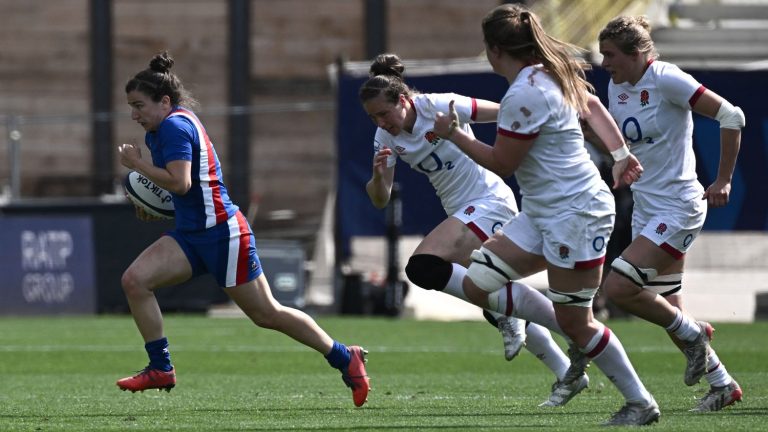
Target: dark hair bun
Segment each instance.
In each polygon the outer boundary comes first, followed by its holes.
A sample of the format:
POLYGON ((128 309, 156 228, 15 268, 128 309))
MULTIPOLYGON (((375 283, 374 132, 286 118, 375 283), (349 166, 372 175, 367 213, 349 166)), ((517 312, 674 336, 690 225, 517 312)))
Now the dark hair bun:
POLYGON ((374 60, 370 67, 369 76, 373 77, 381 75, 392 76, 402 80, 405 67, 399 57, 394 54, 379 54, 374 60))
POLYGON ((167 73, 171 69, 174 64, 174 61, 167 51, 162 52, 153 57, 149 64, 149 68, 153 71, 160 73, 167 73))

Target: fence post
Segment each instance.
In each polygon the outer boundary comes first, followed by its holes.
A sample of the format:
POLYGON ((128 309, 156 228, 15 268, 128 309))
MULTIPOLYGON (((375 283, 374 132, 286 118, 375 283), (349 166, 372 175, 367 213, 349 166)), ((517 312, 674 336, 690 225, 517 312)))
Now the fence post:
POLYGON ((10 177, 10 185, 11 199, 15 200, 20 198, 20 186, 21 180, 20 173, 21 169, 20 150, 22 134, 19 128, 20 122, 18 116, 8 116, 6 119, 6 129, 8 132, 9 143, 8 150, 8 157, 10 177))

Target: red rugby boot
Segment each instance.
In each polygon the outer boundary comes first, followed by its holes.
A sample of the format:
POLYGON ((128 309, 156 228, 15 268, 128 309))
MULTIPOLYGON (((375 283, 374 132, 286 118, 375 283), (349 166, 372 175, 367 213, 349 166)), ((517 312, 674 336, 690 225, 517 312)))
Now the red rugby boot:
POLYGON ((153 369, 148 366, 137 374, 133 376, 124 378, 117 381, 117 385, 122 391, 129 390, 132 392, 143 391, 149 389, 157 389, 160 391, 165 390, 169 393, 176 383, 175 368, 167 372, 157 369, 153 369))
POLYGON ((365 368, 366 356, 368 351, 359 346, 349 346, 348 349, 351 355, 351 360, 346 370, 342 372, 342 378, 345 384, 352 389, 354 406, 358 407, 362 406, 367 400, 367 396, 370 389, 370 383, 365 368))

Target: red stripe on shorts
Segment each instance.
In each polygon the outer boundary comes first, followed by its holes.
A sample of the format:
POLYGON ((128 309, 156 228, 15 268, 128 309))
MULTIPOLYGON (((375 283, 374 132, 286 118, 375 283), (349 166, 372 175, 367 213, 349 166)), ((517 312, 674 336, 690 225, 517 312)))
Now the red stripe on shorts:
POLYGON ((473 222, 470 222, 465 225, 482 241, 486 241, 488 238, 484 231, 473 222))
POLYGON ((577 261, 574 265, 574 269, 583 270, 591 269, 602 265, 605 261, 605 256, 603 256, 598 258, 590 260, 584 261, 577 261))

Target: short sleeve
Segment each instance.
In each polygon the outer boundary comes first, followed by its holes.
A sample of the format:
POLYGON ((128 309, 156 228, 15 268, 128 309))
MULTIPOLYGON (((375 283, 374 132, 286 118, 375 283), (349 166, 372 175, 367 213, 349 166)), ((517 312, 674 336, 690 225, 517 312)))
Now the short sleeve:
POLYGON ((197 132, 189 120, 179 116, 173 116, 162 123, 158 131, 158 138, 165 163, 177 160, 192 161, 192 144, 197 141, 196 138, 197 132))
POLYGON ((470 123, 475 121, 477 116, 477 104, 476 99, 454 93, 442 93, 438 94, 429 94, 427 98, 430 104, 429 110, 433 113, 441 112, 447 114, 449 111, 449 103, 454 100, 454 105, 461 123, 470 123))
POLYGON ((534 86, 513 86, 502 99, 498 119, 498 134, 518 139, 535 139, 539 134, 541 128, 550 117, 550 109, 542 92, 534 86))
POLYGON ((664 67, 658 74, 657 86, 664 98, 674 104, 690 110, 693 104, 705 88, 689 74, 684 72, 675 65, 669 64, 664 67))

